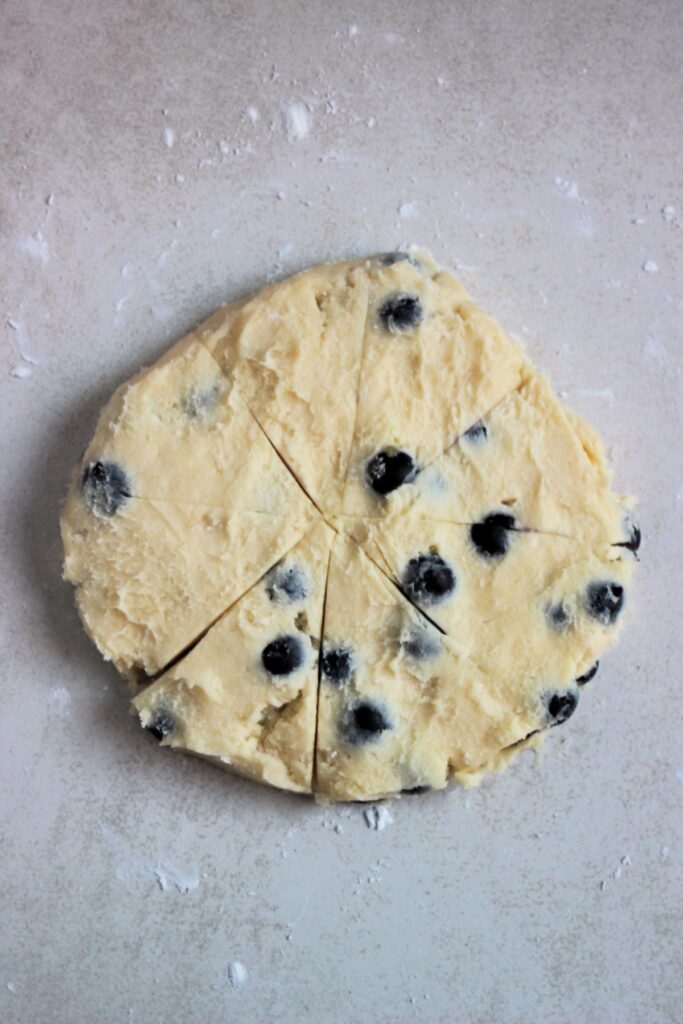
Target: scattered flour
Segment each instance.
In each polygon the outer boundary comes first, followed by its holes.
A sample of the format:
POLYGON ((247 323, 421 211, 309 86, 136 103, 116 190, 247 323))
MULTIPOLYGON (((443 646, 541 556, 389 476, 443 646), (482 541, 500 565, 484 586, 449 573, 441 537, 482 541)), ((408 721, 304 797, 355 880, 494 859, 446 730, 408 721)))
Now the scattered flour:
POLYGON ((253 124, 259 121, 260 115, 258 109, 252 105, 248 105, 245 109, 245 115, 248 120, 253 124))
POLYGON ((32 371, 31 367, 24 365, 15 365, 10 370, 10 376, 19 379, 26 379, 32 375, 32 371))
POLYGON ((348 26, 348 33, 349 37, 353 37, 357 35, 359 30, 357 25, 354 23, 348 26))
POLYGON ((58 718, 65 718, 69 716, 69 706, 71 702, 71 696, 69 690, 64 687, 55 686, 50 689, 48 696, 48 705, 58 718))
POLYGON ((180 184, 184 183, 185 179, 184 175, 178 173, 175 175, 175 179, 176 183, 180 184))
POLYGON ((19 241, 19 245, 21 249, 42 265, 48 262, 49 258, 49 251, 48 244, 39 230, 30 235, 20 236, 19 241))
POLYGON ((647 273, 655 273, 659 270, 657 263, 652 259, 648 258, 643 262, 642 266, 642 270, 647 273))
POLYGON ((164 127, 162 134, 162 139, 165 146, 170 149, 173 147, 176 140, 176 134, 173 128, 169 127, 164 127))
POLYGON ((176 867, 166 864, 159 864, 152 869, 161 890, 165 892, 174 887, 181 893, 187 893, 198 888, 199 882, 199 877, 196 869, 188 873, 176 867))
POLYGON ((661 213, 665 221, 670 222, 674 220, 676 213, 676 208, 671 204, 667 204, 662 207, 661 213))
POLYGON ((382 831, 387 825, 392 824, 394 819, 385 805, 373 805, 364 809, 364 816, 367 827, 375 831, 382 831))
POLYGON ((555 176, 554 183, 558 188, 567 198, 574 199, 578 198, 578 188, 576 182, 563 178, 560 176, 555 176))
POLYGON ((415 201, 401 203, 398 209, 399 216, 403 219, 412 219, 416 217, 418 213, 418 207, 415 201))
POLYGON ((606 387, 599 389, 579 389, 578 394, 588 397, 592 397, 602 399, 610 403, 610 404, 614 402, 615 396, 612 388, 606 387))
POLYGON ((669 855, 669 850, 668 846, 664 845, 660 849, 660 858, 665 861, 669 855))
POLYGON ((99 828, 103 839, 115 852, 117 856, 115 872, 118 879, 128 885, 139 879, 154 878, 163 892, 175 887, 179 893, 187 893, 198 888, 199 876, 197 868, 187 871, 163 861, 150 862, 138 854, 126 840, 103 823, 100 823, 99 828))
POLYGON ((235 960, 228 963, 227 969, 228 979, 232 987, 236 989, 240 989, 245 986, 248 981, 248 972, 244 965, 239 961, 235 960))
POLYGON ((10 981, 9 981, 6 986, 8 991, 11 993, 16 993, 16 986, 14 982, 10 981))
POLYGON ((309 134, 310 124, 309 114, 303 103, 297 102, 290 102, 283 105, 281 109, 283 128, 287 137, 291 141, 300 140, 304 138, 309 134))

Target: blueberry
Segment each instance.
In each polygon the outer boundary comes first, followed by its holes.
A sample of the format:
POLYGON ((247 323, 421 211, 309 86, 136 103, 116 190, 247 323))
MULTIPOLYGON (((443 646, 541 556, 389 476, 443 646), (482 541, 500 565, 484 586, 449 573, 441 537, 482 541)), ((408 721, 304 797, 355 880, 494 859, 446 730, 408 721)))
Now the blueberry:
POLYGON ((419 325, 424 316, 424 311, 418 295, 405 292, 396 292, 388 297, 384 302, 379 311, 379 318, 385 329, 392 334, 411 332, 419 325))
POLYGON ((626 540, 614 545, 615 546, 623 547, 635 553, 639 550, 641 544, 642 536, 640 528, 632 519, 628 518, 625 524, 628 536, 626 540))
POLYGON ((329 682, 339 685, 346 683, 350 678, 352 674, 354 666, 354 659, 352 651, 348 647, 339 646, 325 650, 322 659, 322 670, 324 675, 329 682))
POLYGON ((546 617, 548 622, 551 627, 558 632, 563 632, 571 625, 572 619, 570 610, 564 601, 559 601, 546 607, 546 617))
POLYGON ((590 616, 605 626, 613 624, 620 613, 624 602, 624 589, 622 585, 613 581, 598 581, 589 584, 586 593, 586 608, 590 616))
POLYGON ((481 522, 473 524, 470 529, 470 537, 478 553, 488 558, 500 558, 507 553, 509 545, 509 532, 515 529, 516 524, 514 516, 504 513, 490 513, 481 522))
POLYGON ((378 452, 368 460, 365 470, 365 478, 369 487, 379 495, 387 495, 405 483, 414 481, 417 471, 416 463, 409 453, 400 449, 390 448, 378 452))
POLYGON ((294 604, 302 602, 309 596, 310 591, 309 582, 303 570, 295 566, 287 566, 277 565, 269 572, 266 583, 267 594, 271 601, 282 604, 294 604))
POLYGON ((379 739, 382 733, 393 728, 385 710, 375 702, 368 700, 363 700, 356 703, 346 711, 341 727, 342 733, 349 742, 358 745, 375 742, 379 739))
POLYGON ((382 266, 388 267, 400 262, 408 262, 416 268, 420 267, 419 262, 412 256, 408 253, 401 251, 394 251, 375 255, 374 260, 382 266))
POLYGON ((463 434, 463 438, 471 443, 478 444, 483 443, 488 437, 488 429, 481 419, 472 426, 463 434))
POLYGON ((132 495, 132 489, 129 479, 123 469, 113 462, 96 461, 89 464, 84 470, 81 481, 81 486, 84 499, 90 510, 96 515, 103 517, 113 517, 132 495))
POLYGON ((457 580, 454 572, 440 555, 433 553, 417 555, 409 560, 402 577, 402 588, 411 599, 427 606, 441 603, 449 597, 455 589, 457 580))
POLYGON ((274 676, 284 676, 290 674, 302 666, 305 658, 304 648, 299 638, 293 635, 285 635, 277 638, 266 645, 261 654, 261 659, 263 666, 268 673, 274 676))
POLYGON ((578 693, 572 690, 568 690, 563 692, 555 692, 546 696, 546 704, 548 724, 552 726, 558 725, 569 719, 573 714, 578 704, 578 693))
POLYGON ((600 663, 598 659, 587 671, 575 680, 579 686, 583 686, 594 678, 598 671, 600 663))
POLYGON ((160 741, 165 737, 173 733, 175 729, 175 721, 173 716, 169 710, 160 707, 155 713, 153 718, 150 723, 146 728, 154 737, 160 741))
POLYGON ((416 625, 411 627, 400 639, 400 645, 407 655, 417 661, 426 661, 437 657, 441 649, 441 643, 438 635, 425 627, 416 625))

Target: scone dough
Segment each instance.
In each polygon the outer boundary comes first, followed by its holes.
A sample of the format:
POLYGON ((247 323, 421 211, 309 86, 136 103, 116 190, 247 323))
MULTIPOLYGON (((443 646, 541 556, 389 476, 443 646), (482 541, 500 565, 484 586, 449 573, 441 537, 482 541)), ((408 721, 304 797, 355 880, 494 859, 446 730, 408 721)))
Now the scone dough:
POLYGON ((219 310, 153 365, 119 388, 100 415, 95 434, 72 478, 61 520, 66 578, 75 585, 78 610, 88 634, 133 686, 139 719, 164 745, 190 751, 261 782, 327 799, 368 799, 475 778, 526 742, 570 717, 605 648, 614 641, 628 597, 639 536, 629 499, 613 492, 603 446, 591 426, 563 405, 517 344, 469 298, 460 283, 422 251, 410 250, 312 268, 219 310))

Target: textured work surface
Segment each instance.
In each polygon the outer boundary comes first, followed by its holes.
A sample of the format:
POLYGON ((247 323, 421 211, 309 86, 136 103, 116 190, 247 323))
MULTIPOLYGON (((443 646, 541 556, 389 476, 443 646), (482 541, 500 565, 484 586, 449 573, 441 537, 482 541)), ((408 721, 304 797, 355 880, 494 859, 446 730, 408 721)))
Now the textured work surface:
POLYGON ((67 4, 5 4, 2 71, 3 395, 3 652, 0 1009, 2 1023, 159 1021, 292 1022, 545 1022, 655 1024, 681 1022, 682 767, 679 688, 681 457, 681 155, 675 127, 683 30, 678 4, 384 4, 362 5, 272 4, 67 4), (583 715, 552 735, 552 755, 535 762, 532 753, 480 790, 404 798, 385 817, 350 808, 326 811, 158 749, 127 716, 119 681, 83 635, 66 585, 60 582, 57 507, 69 469, 92 434, 96 413, 116 385, 222 302, 276 276, 332 256, 385 249, 417 237, 445 264, 460 260, 459 275, 478 301, 521 337, 568 402, 599 426, 621 470, 615 485, 638 494, 645 541, 629 626, 582 701, 583 715))

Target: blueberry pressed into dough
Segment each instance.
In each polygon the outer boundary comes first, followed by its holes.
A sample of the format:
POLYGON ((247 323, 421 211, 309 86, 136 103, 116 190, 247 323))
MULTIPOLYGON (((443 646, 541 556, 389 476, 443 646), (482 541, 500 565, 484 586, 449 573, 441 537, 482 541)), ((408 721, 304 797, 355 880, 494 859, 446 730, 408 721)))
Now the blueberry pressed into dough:
POLYGON ((261 782, 330 799, 364 800, 443 787, 450 778, 473 779, 525 742, 573 715, 625 613, 640 534, 627 497, 614 493, 602 444, 591 426, 563 405, 520 348, 425 251, 411 250, 313 268, 219 310, 151 367, 120 387, 101 413, 93 438, 72 477, 61 520, 65 578, 74 584, 80 619, 102 653, 130 681, 140 722, 161 744, 192 752, 261 782))

